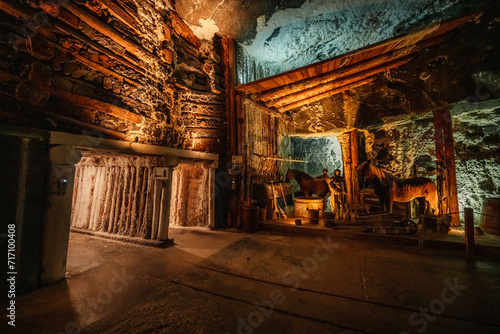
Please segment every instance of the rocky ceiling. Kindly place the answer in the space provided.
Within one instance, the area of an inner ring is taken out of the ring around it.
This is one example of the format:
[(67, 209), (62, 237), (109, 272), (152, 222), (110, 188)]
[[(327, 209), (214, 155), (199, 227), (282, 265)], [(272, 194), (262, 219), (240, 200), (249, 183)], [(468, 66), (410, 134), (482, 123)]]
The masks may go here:
[(361, 0), (225, 0), (193, 0), (189, 1), (177, 1), (175, 7), (183, 18), (199, 37), (209, 39), (216, 33), (233, 36), (240, 45), (238, 61), (239, 83), (245, 83), (333, 57), (407, 32), (433, 22), (454, 17), (495, 1), (487, 0)]

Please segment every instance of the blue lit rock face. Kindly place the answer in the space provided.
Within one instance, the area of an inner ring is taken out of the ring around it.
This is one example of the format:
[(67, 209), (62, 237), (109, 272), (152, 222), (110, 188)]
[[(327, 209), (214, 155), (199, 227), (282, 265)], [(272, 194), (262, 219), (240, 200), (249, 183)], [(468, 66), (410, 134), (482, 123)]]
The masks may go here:
[(255, 38), (242, 42), (238, 54), (238, 74), (240, 83), (244, 83), (293, 69), (336, 56), (407, 32), (416, 27), (436, 21), (452, 17), (468, 6), (467, 1), (447, 0), (418, 0), (412, 1), (400, 0), (380, 1), (360, 0), (346, 1), (312, 0), (306, 2), (299, 8), (284, 9), (258, 18)]

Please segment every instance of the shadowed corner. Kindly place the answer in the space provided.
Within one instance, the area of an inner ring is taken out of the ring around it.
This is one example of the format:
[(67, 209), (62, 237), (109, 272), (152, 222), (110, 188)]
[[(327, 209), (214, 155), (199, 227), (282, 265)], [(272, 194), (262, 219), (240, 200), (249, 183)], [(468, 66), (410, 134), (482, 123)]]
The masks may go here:
[[(80, 315), (76, 312), (74, 301), (72, 298), (71, 290), (66, 279), (54, 284), (40, 289), (34, 292), (28, 293), (16, 298), (16, 320), (15, 333), (24, 333), (28, 334), (35, 333), (80, 333), (79, 322)], [(3, 333), (10, 333), (8, 331)]]

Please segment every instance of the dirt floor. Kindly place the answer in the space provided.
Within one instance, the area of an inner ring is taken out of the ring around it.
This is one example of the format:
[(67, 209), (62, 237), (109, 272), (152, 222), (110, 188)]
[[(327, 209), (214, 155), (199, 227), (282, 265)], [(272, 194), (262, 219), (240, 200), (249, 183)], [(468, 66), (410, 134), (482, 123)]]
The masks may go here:
[(245, 234), (238, 230), (212, 231), (203, 228), (171, 228), (170, 233), (176, 244), (164, 249), (130, 244), (77, 233), (71, 233), (66, 280), (22, 296), (17, 301), (16, 333), (332, 333), (499, 333), (500, 283), (500, 263), (489, 259), (468, 257), (458, 252), (393, 246), (334, 238), (330, 235), (318, 236), (303, 236), (262, 231), (254, 234)]

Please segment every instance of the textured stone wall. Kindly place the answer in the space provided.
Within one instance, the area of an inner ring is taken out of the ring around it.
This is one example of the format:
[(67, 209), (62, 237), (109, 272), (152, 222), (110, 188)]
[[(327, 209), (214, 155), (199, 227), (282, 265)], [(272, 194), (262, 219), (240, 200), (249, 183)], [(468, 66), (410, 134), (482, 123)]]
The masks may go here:
[(223, 70), (220, 62), (221, 40), (216, 37), (210, 41), (198, 39), (181, 19), (169, 1), (137, 0), (76, 1), (34, 0), (23, 2), (1, 0), (0, 8), (0, 121), (6, 124), (78, 133), (97, 133), (117, 139), (204, 151), (218, 151), (225, 137), (224, 123)]
[[(497, 98), (492, 100), (470, 102), (466, 101), (459, 103), (451, 110), (456, 164), (458, 196), (460, 211), (469, 206), (477, 213), (482, 212), (484, 198), (500, 197), (500, 102)], [(410, 122), (396, 122), (386, 124), (381, 128), (372, 132), (366, 130), (365, 135), (373, 144), (368, 145), (369, 155), (375, 159), (378, 165), (392, 172), (399, 177), (408, 177), (414, 175), (429, 177), (435, 180), (436, 172), (433, 117), (424, 117)], [(480, 219), (480, 215), (475, 215), (476, 224)]]
[(151, 226), (153, 210), (153, 194), (154, 188), (153, 173), (154, 167), (160, 167), (165, 166), (167, 158), (158, 156), (131, 156), (84, 152), (84, 156), (76, 166), (76, 170), (73, 197), (73, 204), (71, 219), (71, 226), (79, 228), (94, 230), (134, 237), (149, 238), (151, 234)]
[(290, 168), (302, 170), (313, 177), (315, 177), (322, 174), (323, 168), (328, 168), (329, 172), (329, 175), (333, 175), (334, 170), (337, 169), (343, 170), (342, 153), (341, 147), (339, 141), (336, 136), (328, 136), (317, 138), (312, 137), (308, 138), (303, 138), (293, 136), (295, 137), (291, 137), (291, 155), (305, 161), (304, 163), (292, 163)]
[(207, 227), (209, 223), (208, 217), (209, 209), (209, 163), (197, 162), (199, 163), (180, 163), (174, 170), (172, 177), (172, 197), (171, 202), (170, 225), (175, 226), (196, 226)]
[(250, 174), (253, 182), (264, 182), (277, 180), (285, 173), (288, 162), (284, 160), (289, 158), (289, 156), (280, 155), (290, 153), (280, 149), (280, 144), (284, 139), (286, 142), (286, 126), (288, 122), (284, 118), (272, 116), (262, 109), (256, 103), (249, 99), (244, 99), (243, 108), (245, 129), (243, 134), (243, 138), (246, 142), (246, 148), (245, 159), (248, 173)]

